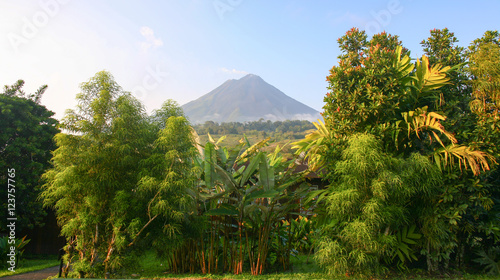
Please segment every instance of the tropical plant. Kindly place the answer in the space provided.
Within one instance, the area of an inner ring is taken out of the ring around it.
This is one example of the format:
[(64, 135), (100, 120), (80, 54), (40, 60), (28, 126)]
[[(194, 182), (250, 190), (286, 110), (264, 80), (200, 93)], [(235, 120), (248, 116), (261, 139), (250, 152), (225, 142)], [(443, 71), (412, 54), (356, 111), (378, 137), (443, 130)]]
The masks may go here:
[(411, 248), (418, 244), (418, 241), (421, 239), (422, 235), (416, 232), (416, 225), (414, 224), (410, 226), (405, 226), (401, 229), (396, 232), (397, 243), (392, 254), (392, 258), (397, 257), (399, 258), (398, 263), (398, 267), (402, 270), (406, 269), (406, 262), (417, 261), (418, 259), (413, 248)]
[[(439, 89), (449, 83), (448, 73), (455, 69), (448, 66), (444, 67), (438, 64), (431, 66), (426, 55), (412, 64), (404, 49), (397, 41), (397, 36), (384, 35), (385, 40), (376, 37), (367, 43), (365, 33), (353, 28), (345, 37), (363, 38), (364, 47), (355, 54), (360, 64), (352, 65), (348, 55), (340, 55), (341, 63), (330, 70), (329, 79), (331, 92), (325, 97), (326, 106), (324, 114), (326, 123), (333, 134), (333, 138), (343, 138), (357, 132), (368, 132), (381, 137), (388, 151), (394, 150), (408, 154), (417, 151), (426, 154), (434, 154), (435, 158), (444, 159), (440, 163), (448, 162), (453, 158), (463, 166), (473, 166), (473, 171), (476, 175), (479, 169), (487, 170), (489, 166), (484, 153), (476, 152), (472, 149), (459, 149), (454, 146), (456, 139), (444, 127), (441, 123), (446, 117), (436, 112), (428, 112), (429, 105), (436, 109), (440, 101)], [(350, 47), (340, 46), (344, 50), (349, 51)], [(444, 143), (442, 136), (450, 143)], [(343, 37), (342, 41), (352, 41)]]
[[(340, 207), (342, 200), (332, 201), (341, 178), (337, 170), (348, 140), (356, 133), (368, 133), (377, 137), (381, 142), (384, 152), (408, 160), (412, 155), (419, 154), (432, 161), (441, 171), (440, 190), (419, 213), (420, 218), (413, 220), (423, 238), (418, 244), (427, 258), (428, 270), (435, 271), (441, 263), (446, 269), (450, 255), (457, 246), (456, 239), (460, 231), (459, 223), (466, 217), (484, 212), (491, 204), (491, 199), (480, 183), (473, 183), (472, 176), (484, 176), (495, 162), (490, 149), (485, 149), (464, 136), (471, 133), (458, 130), (474, 128), (474, 118), (468, 119), (470, 112), (467, 107), (468, 99), (461, 100), (459, 96), (470, 96), (470, 87), (465, 85), (463, 50), (451, 48), (448, 55), (438, 55), (436, 45), (453, 44), (453, 35), (445, 31), (432, 33), (435, 37), (424, 43), (430, 53), (412, 63), (407, 51), (396, 37), (382, 33), (368, 41), (365, 33), (353, 28), (338, 40), (343, 53), (339, 57), (339, 65), (332, 68), (328, 77), (330, 91), (325, 98), (325, 125), (320, 123), (317, 130), (295, 145), (313, 167), (325, 174), (331, 187), (313, 194), (322, 197), (324, 207)], [(326, 238), (323, 244), (330, 244), (327, 256), (350, 251), (345, 244)], [(339, 219), (324, 224), (324, 228), (339, 232), (339, 226), (349, 218), (335, 215)], [(342, 257), (341, 253), (336, 270), (348, 266), (349, 258)], [(450, 58), (439, 65), (443, 57)], [(321, 214), (321, 206), (315, 210)], [(449, 103), (444, 99), (452, 96)], [(449, 118), (445, 113), (455, 114)], [(379, 260), (380, 255), (371, 260)]]
[[(5, 236), (0, 239), (0, 255), (1, 253), (0, 261), (3, 263), (0, 267), (5, 268), (11, 267), (10, 263), (14, 263), (16, 268), (21, 265), (24, 251), (24, 247), (30, 242), (30, 239), (26, 239), (27, 235), (22, 238), (18, 239), (11, 239), (10, 236)], [(14, 252), (15, 256), (13, 261), (11, 258), (12, 253), (11, 247), (14, 247), (15, 251)], [(14, 240), (14, 242), (10, 241)]]
[(288, 221), (283, 221), (284, 224), (289, 224), (291, 228), (290, 230), (293, 234), (291, 241), (292, 243), (292, 247), (298, 251), (296, 252), (303, 253), (308, 253), (313, 245), (312, 242), (312, 234), (314, 230), (314, 226), (311, 219), (306, 216), (299, 216), (295, 219), (291, 219), (288, 223)]
[[(205, 226), (194, 228), (190, 226), (191, 231), (169, 257), (173, 270), (178, 272), (199, 270), (203, 273), (214, 273), (220, 271), (230, 271), (238, 275), (248, 268), (253, 275), (263, 274), (265, 267), (279, 263), (285, 271), (290, 266), (291, 237), (294, 233), (289, 226), (287, 231), (282, 230), (283, 220), (289, 218), (300, 192), (299, 183), (303, 175), (295, 171), (293, 161), (285, 161), (281, 155), (279, 146), (271, 155), (261, 151), (270, 139), (263, 140), (251, 146), (245, 137), (237, 148), (229, 149), (220, 145), (224, 138), (214, 141), (209, 134), (209, 140), (201, 150), (201, 156), (197, 161), (198, 168), (201, 172), (197, 190), (193, 194), (198, 204), (197, 214), (190, 219)], [(189, 252), (188, 258), (182, 258), (182, 252)]]
[[(440, 180), (440, 175), (436, 166), (425, 157), (416, 153), (407, 158), (394, 157), (383, 152), (381, 142), (372, 135), (366, 134), (356, 134), (349, 138), (347, 149), (343, 151), (342, 159), (334, 167), (339, 179), (331, 184), (332, 192), (327, 198), (327, 205), (328, 216), (337, 223), (331, 228), (329, 233), (319, 245), (319, 251), (315, 258), (327, 269), (334, 273), (358, 273), (370, 271), (379, 273), (384, 271), (383, 260), (387, 258), (392, 259), (401, 253), (410, 252), (402, 244), (409, 243), (408, 230), (403, 237), (401, 230), (410, 225), (424, 222), (413, 214), (421, 212), (424, 206), (418, 202), (431, 198), (435, 192)], [(414, 240), (418, 236), (411, 235)]]
[(499, 258), (500, 254), (500, 247), (496, 246), (488, 249), (482, 249), (476, 252), (478, 258), (474, 259), (474, 263), (475, 262), (484, 267), (484, 271), (489, 275), (496, 275), (500, 274), (500, 262)]
[[(81, 84), (82, 93), (77, 95), (78, 103), (77, 111), (69, 110), (61, 123), (64, 132), (55, 136), (57, 147), (52, 160), (53, 167), (43, 175), (46, 181), (42, 195), (46, 206), (55, 208), (58, 221), (62, 228), (61, 234), (67, 238), (65, 261), (67, 273), (70, 267), (79, 277), (109, 277), (133, 266), (135, 257), (152, 242), (149, 238), (153, 233), (160, 237), (178, 234), (177, 223), (184, 218), (183, 205), (189, 204), (189, 197), (179, 194), (193, 182), (189, 176), (192, 161), (191, 157), (195, 152), (191, 130), (186, 120), (181, 116), (171, 116), (169, 102), (151, 118), (147, 117), (141, 103), (119, 87), (109, 72), (98, 72), (89, 82)], [(143, 246), (134, 246), (139, 243)]]
[(332, 145), (335, 140), (334, 135), (326, 125), (320, 120), (317, 122), (312, 122), (316, 129), (306, 135), (305, 139), (293, 143), (293, 148), (296, 154), (301, 156), (304, 161), (308, 163), (308, 167), (312, 170), (318, 170), (322, 167), (326, 165), (328, 157), (326, 155), (329, 150), (329, 146)]
[(174, 236), (180, 233), (185, 216), (194, 209), (194, 202), (189, 194), (195, 186), (194, 159), (197, 153), (194, 136), (187, 120), (182, 116), (173, 116), (161, 120), (163, 128), (158, 133), (158, 137), (154, 143), (151, 156), (142, 161), (142, 170), (137, 187), (138, 196), (147, 203), (146, 213), (147, 219), (136, 218), (133, 223), (137, 226), (141, 226), (129, 246), (133, 245), (144, 230), (148, 231), (148, 227), (152, 228), (149, 233), (154, 235), (156, 246), (166, 246)]

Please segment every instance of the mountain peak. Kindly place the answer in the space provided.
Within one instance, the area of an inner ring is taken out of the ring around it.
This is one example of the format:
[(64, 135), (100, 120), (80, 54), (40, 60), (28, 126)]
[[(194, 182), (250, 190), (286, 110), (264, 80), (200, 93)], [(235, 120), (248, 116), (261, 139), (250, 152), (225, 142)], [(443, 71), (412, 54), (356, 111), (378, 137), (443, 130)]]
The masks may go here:
[(260, 76), (253, 74), (248, 74), (238, 80), (229, 80), (207, 94), (182, 106), (183, 109), (191, 122), (195, 124), (207, 121), (222, 122), (239, 122), (256, 121), (262, 118), (268, 120), (274, 121), (283, 120), (308, 120), (313, 121), (321, 117), (319, 112), (297, 101), (266, 82)]
[(244, 76), (241, 78), (240, 77), (240, 81), (242, 79), (257, 78), (261, 78), (257, 75), (253, 74), (249, 73), (251, 74), (248, 74)]
[(248, 74), (244, 76), (237, 81), (243, 81), (241, 82), (252, 80), (256, 80), (263, 81), (263, 80), (260, 76), (253, 74)]

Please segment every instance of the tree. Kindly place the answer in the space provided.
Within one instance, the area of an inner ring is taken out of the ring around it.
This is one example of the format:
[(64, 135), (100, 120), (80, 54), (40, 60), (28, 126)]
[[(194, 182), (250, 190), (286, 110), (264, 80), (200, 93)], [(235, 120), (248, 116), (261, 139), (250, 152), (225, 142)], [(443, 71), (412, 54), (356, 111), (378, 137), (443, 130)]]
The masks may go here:
[(162, 105), (160, 109), (155, 110), (150, 118), (150, 122), (158, 126), (158, 130), (164, 129), (166, 127), (166, 123), (169, 118), (173, 116), (178, 117), (182, 117), (186, 118), (186, 117), (182, 109), (177, 102), (171, 99), (167, 99)]
[(438, 168), (424, 156), (414, 152), (409, 158), (395, 157), (383, 152), (381, 142), (372, 135), (366, 134), (355, 134), (349, 138), (347, 147), (342, 153), (342, 157), (335, 167), (337, 178), (331, 185), (333, 192), (326, 198), (329, 222), (327, 230), (329, 234), (321, 240), (316, 257), (321, 265), (331, 272), (342, 274), (361, 273), (371, 271), (380, 273), (385, 270), (383, 263), (392, 264), (397, 257), (402, 267), (407, 260), (416, 259), (414, 250), (408, 247), (414, 244), (414, 240), (401, 239), (401, 232), (408, 232), (408, 228), (424, 223), (423, 217), (418, 215), (425, 207), (423, 202), (435, 195), (441, 177)]
[(190, 197), (187, 190), (195, 184), (190, 168), (193, 164), (193, 156), (196, 152), (193, 132), (177, 103), (171, 100), (166, 101), (160, 109), (155, 111), (152, 116), (147, 116), (142, 104), (119, 86), (108, 72), (103, 71), (98, 73), (87, 82), (81, 84), (82, 93), (77, 95), (78, 105), (76, 110), (69, 110), (60, 126), (66, 131), (56, 136), (57, 148), (52, 159), (53, 168), (44, 174), (46, 181), (42, 195), (45, 205), (55, 208), (57, 217), (68, 243), (65, 248), (66, 275), (70, 267), (82, 277), (109, 277), (114, 274), (120, 274), (123, 269), (133, 267), (137, 257), (153, 244), (158, 247), (165, 245), (168, 239), (179, 235), (179, 226), (189, 211)]
[[(157, 133), (157, 137), (152, 148), (152, 154), (140, 164), (142, 169), (137, 187), (137, 191), (145, 210), (133, 220), (133, 224), (141, 229), (135, 235), (129, 246), (133, 245), (141, 234), (148, 237), (145, 244), (153, 244), (160, 256), (169, 248), (175, 247), (175, 240), (179, 238), (188, 215), (192, 214), (195, 208), (194, 188), (196, 181), (196, 171), (194, 167), (194, 159), (198, 154), (195, 141), (195, 134), (187, 121), (177, 109), (177, 114), (182, 116), (173, 115), (166, 119), (165, 127)], [(164, 112), (155, 112), (155, 115), (165, 115)], [(163, 109), (170, 103), (165, 103)], [(144, 240), (141, 244), (145, 245)]]
[[(458, 39), (447, 29), (440, 30), (434, 29), (427, 40), (422, 41), (422, 45), (431, 62), (454, 67), (456, 70), (448, 73), (449, 84), (440, 88), (441, 96), (437, 109), (447, 116), (446, 125), (447, 129), (454, 134), (458, 142), (478, 150), (485, 151), (494, 156), (496, 143), (494, 139), (496, 133), (490, 123), (485, 127), (475, 105), (480, 104), (473, 90), (477, 85), (475, 56), (479, 53), (476, 47), (482, 40), (491, 41), (495, 36), (490, 32), (486, 33), (484, 39), (475, 40), (468, 51), (461, 47), (456, 46)], [(440, 208), (439, 212), (450, 225), (451, 229), (450, 235), (443, 239), (448, 241), (448, 247), (456, 247), (454, 257), (456, 267), (463, 268), (478, 244), (472, 241), (479, 236), (484, 240), (483, 232), (491, 232), (493, 221), (488, 221), (485, 225), (485, 217), (493, 218), (497, 215), (490, 211), (495, 194), (490, 175), (496, 167), (493, 164), (493, 170), (481, 174), (480, 179), (467, 172), (462, 172), (458, 169), (450, 170), (446, 173), (442, 189)], [(444, 267), (448, 268), (449, 256), (444, 259)], [(492, 58), (496, 57), (490, 53)]]
[[(424, 56), (414, 64), (410, 63), (410, 58), (404, 55), (404, 47), (395, 43), (397, 36), (384, 35), (386, 45), (380, 45), (379, 35), (366, 44), (366, 52), (359, 52), (359, 65), (351, 65), (352, 54), (343, 54), (339, 56), (340, 60), (339, 65), (332, 68), (328, 77), (330, 91), (325, 98), (324, 117), (327, 125), (334, 134), (333, 138), (338, 139), (336, 147), (341, 148), (346, 137), (357, 132), (368, 132), (381, 138), (387, 151), (409, 155), (415, 151), (434, 157), (439, 164), (451, 164), (446, 159), (456, 159), (464, 168), (471, 167), (476, 175), (480, 168), (489, 168), (484, 155), (456, 144), (458, 140), (441, 124), (447, 117), (432, 110), (437, 108), (441, 88), (450, 82), (446, 74), (454, 69), (438, 65), (431, 66), (428, 58)], [(363, 38), (361, 30), (352, 29), (343, 37)], [(340, 38), (341, 42), (354, 40)], [(341, 46), (342, 49), (349, 50), (351, 47)]]
[(42, 195), (45, 205), (55, 209), (58, 221), (62, 228), (61, 234), (66, 237), (68, 244), (65, 248), (67, 267), (71, 264), (74, 271), (78, 271), (81, 277), (95, 277), (99, 275), (107, 277), (114, 271), (130, 263), (132, 254), (126, 254), (128, 242), (136, 230), (131, 222), (140, 209), (135, 191), (138, 179), (139, 162), (148, 156), (154, 133), (146, 118), (142, 105), (128, 93), (124, 92), (109, 73), (104, 71), (98, 73), (87, 82), (81, 84), (82, 93), (77, 95), (78, 105), (76, 110), (69, 110), (61, 123), (61, 127), (66, 131), (55, 136), (57, 147), (52, 158), (53, 168), (44, 174), (46, 182)]
[[(461, 89), (460, 94), (467, 96), (467, 88), (460, 85), (450, 85), (450, 83), (463, 80), (463, 75), (454, 75), (454, 82), (449, 75), (459, 68), (453, 64), (455, 59), (461, 61), (460, 49), (450, 50), (456, 57), (445, 56), (449, 59), (446, 66), (430, 63), (430, 58), (425, 55), (412, 64), (406, 50), (401, 45), (396, 36), (381, 34), (374, 36), (369, 42), (363, 31), (352, 29), (338, 41), (343, 52), (339, 57), (339, 65), (332, 68), (328, 77), (330, 91), (325, 98), (325, 125), (317, 124), (318, 130), (296, 144), (299, 153), (306, 152), (305, 157), (326, 173), (332, 185), (320, 195), (324, 197), (334, 197), (342, 184), (342, 176), (336, 170), (340, 167), (343, 153), (356, 133), (367, 133), (376, 136), (382, 145), (382, 152), (408, 160), (416, 154), (426, 157), (442, 170), (444, 176), (470, 171), (477, 176), (482, 172), (489, 170), (494, 158), (479, 150), (468, 141), (458, 140), (454, 131), (448, 130), (446, 112), (452, 112), (459, 115), (450, 117), (457, 123), (467, 114), (466, 101), (460, 100), (460, 96), (453, 98), (462, 104), (462, 108), (452, 108), (443, 101), (443, 91), (452, 96)], [(469, 206), (461, 204), (445, 208), (449, 192), (457, 189), (441, 185), (439, 196), (432, 197), (432, 202), (422, 209), (416, 225), (423, 235), (422, 241), (425, 245), (421, 250), (426, 254), (429, 270), (434, 271), (439, 263), (445, 262), (456, 245), (455, 240), (458, 222)], [(452, 40), (453, 36), (444, 31), (446, 36), (428, 39), (428, 50)], [(488, 199), (474, 202), (474, 206), (486, 206)], [(353, 161), (362, 165), (361, 158), (353, 158)], [(342, 250), (350, 250), (348, 244), (343, 244)], [(332, 201), (325, 198), (325, 205)], [(434, 61), (441, 56), (433, 55)]]
[[(467, 61), (465, 48), (456, 45), (460, 41), (455, 37), (454, 33), (446, 29), (434, 29), (430, 31), (430, 36), (427, 40), (423, 40), (421, 43), (425, 54), (428, 58), (431, 65), (439, 64), (445, 67), (452, 67), (456, 70), (447, 72), (447, 76), (449, 80), (448, 84), (444, 85), (440, 89), (440, 94), (438, 102), (434, 104), (436, 106), (431, 110), (440, 112), (447, 117), (446, 125), (449, 131), (456, 133), (462, 133), (470, 128), (474, 118), (471, 114), (469, 106), (471, 91), (471, 87), (469, 84), (469, 74), (467, 73), (466, 66)], [(461, 138), (462, 134), (457, 137)]]
[(498, 148), (499, 134), (500, 94), (500, 36), (498, 31), (487, 31), (483, 37), (474, 41), (469, 48), (469, 67), (472, 78), (473, 98), (470, 103), (471, 110), (477, 117), (477, 127), (475, 139), (479, 146), (489, 151), (500, 159), (500, 153)]
[[(343, 52), (339, 57), (339, 65), (332, 68), (328, 77), (330, 91), (325, 98), (324, 117), (329, 127), (334, 129), (336, 134), (340, 137), (367, 129), (376, 130), (383, 124), (400, 117), (400, 112), (412, 108), (400, 108), (400, 104), (403, 100), (403, 83), (409, 79), (402, 80), (402, 77), (407, 76), (410, 71), (393, 67), (396, 55), (394, 46), (402, 46), (396, 36), (386, 35), (376, 36), (370, 41), (366, 41), (366, 33), (352, 28), (347, 34), (339, 39), (339, 45)], [(381, 133), (373, 131), (376, 135)], [(380, 44), (386, 42), (385, 46)]]
[[(473, 41), (469, 47), (468, 53), (469, 63), (469, 70), (472, 77), (471, 84), (473, 91), (470, 106), (472, 113), (476, 116), (476, 120), (474, 128), (469, 135), (471, 141), (475, 146), (488, 152), (495, 156), (497, 163), (500, 162), (500, 151), (499, 147), (500, 139), (500, 116), (499, 114), (500, 106), (500, 37), (498, 31), (486, 31), (482, 38)], [(482, 241), (479, 248), (480, 256), (497, 249), (500, 239), (500, 232), (497, 226), (500, 222), (500, 191), (497, 189), (500, 184), (500, 170), (498, 163), (490, 173), (484, 174), (483, 179), (475, 186), (481, 189), (480, 195), (491, 199), (487, 205), (477, 210), (475, 214), (472, 218), (475, 222), (474, 227), (477, 233), (481, 237)], [(476, 246), (473, 250), (478, 250)]]
[[(50, 111), (44, 106), (40, 104), (41, 97), (47, 88), (45, 85), (39, 88), (35, 93), (28, 95), (23, 91), (24, 81), (20, 80), (11, 86), (5, 86), (4, 91), (0, 96), (0, 171), (1, 169), (0, 179), (7, 184), (7, 170), (13, 169), (16, 177), (14, 178), (16, 208), (14, 212), (17, 219), (16, 230), (21, 231), (41, 225), (42, 218), (45, 214), (42, 203), (37, 199), (42, 185), (41, 176), (50, 165), (51, 151), (55, 149), (53, 138), (59, 130), (57, 128), (58, 121), (52, 117), (54, 113)], [(0, 195), (5, 198), (1, 203), (3, 211), (0, 215), (1, 221), (0, 231), (5, 231), (7, 218), (7, 202), (7, 188), (1, 188)]]

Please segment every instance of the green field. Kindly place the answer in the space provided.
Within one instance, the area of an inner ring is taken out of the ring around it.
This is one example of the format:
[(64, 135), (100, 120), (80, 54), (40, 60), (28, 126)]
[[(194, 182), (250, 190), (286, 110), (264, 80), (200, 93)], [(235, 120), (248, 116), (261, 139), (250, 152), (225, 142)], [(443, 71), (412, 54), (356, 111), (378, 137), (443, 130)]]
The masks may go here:
[[(270, 272), (263, 275), (255, 276), (248, 273), (244, 273), (239, 275), (229, 274), (169, 274), (163, 262), (155, 257), (154, 252), (148, 252), (145, 257), (141, 258), (136, 271), (121, 275), (122, 279), (143, 279), (172, 280), (176, 279), (195, 280), (199, 279), (208, 280), (214, 279), (227, 280), (233, 279), (250, 280), (308, 280), (319, 279), (323, 280), (346, 279), (372, 279), (370, 280), (383, 279), (401, 280), (405, 279), (426, 280), (449, 279), (456, 279), (471, 280), (476, 279), (480, 280), (499, 279), (498, 277), (488, 276), (476, 274), (465, 274), (459, 273), (428, 276), (426, 272), (422, 270), (413, 270), (405, 273), (380, 276), (366, 275), (349, 276), (343, 275), (331, 275), (324, 273), (312, 258), (308, 258), (304, 255), (292, 259), (293, 267), (293, 271), (277, 273)], [(72, 278), (63, 278), (67, 280)]]

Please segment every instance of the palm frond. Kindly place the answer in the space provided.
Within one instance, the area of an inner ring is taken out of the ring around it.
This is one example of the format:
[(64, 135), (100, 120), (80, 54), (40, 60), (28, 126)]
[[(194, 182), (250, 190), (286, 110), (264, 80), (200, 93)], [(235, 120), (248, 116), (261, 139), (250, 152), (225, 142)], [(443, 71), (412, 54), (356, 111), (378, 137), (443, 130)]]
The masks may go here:
[(292, 143), (292, 149), (296, 149), (296, 155), (303, 155), (304, 159), (308, 159), (308, 164), (311, 170), (316, 170), (322, 167), (326, 163), (323, 155), (322, 151), (326, 150), (325, 141), (326, 140), (331, 138), (331, 132), (322, 121), (318, 119), (318, 123), (315, 122), (313, 123), (316, 128), (316, 130), (308, 134), (307, 134), (305, 138), (299, 141)]
[(416, 77), (415, 86), (422, 92), (430, 91), (441, 87), (449, 83), (449, 79), (446, 74), (452, 69), (449, 66), (443, 67), (439, 64), (435, 64), (434, 66), (430, 66), (428, 58), (424, 55), (421, 62), (417, 59), (416, 73)]
[(445, 147), (440, 137), (436, 132), (436, 131), (444, 135), (447, 139), (453, 143), (457, 143), (457, 141), (453, 134), (445, 130), (444, 126), (440, 122), (447, 118), (435, 112), (427, 112), (427, 106), (422, 108), (418, 108), (415, 111), (403, 112), (402, 115), (404, 119), (407, 124), (407, 130), (409, 139), (413, 132), (420, 140), (420, 136), (423, 131), (430, 131), (431, 142), (433, 138), (437, 142), (442, 146)]
[(461, 145), (452, 145), (454, 144), (444, 147), (435, 151), (433, 156), (435, 160), (439, 165), (448, 166), (452, 166), (455, 164), (455, 160), (457, 161), (461, 170), (470, 168), (474, 175), (478, 175), (482, 169), (484, 171), (490, 170), (488, 161), (495, 162), (494, 157), (484, 152), (478, 150), (474, 150), (467, 146)]
[(396, 53), (397, 53), (397, 57), (394, 61), (393, 65), (397, 70), (401, 78), (408, 77), (408, 75), (412, 72), (415, 67), (415, 66), (412, 62), (411, 64), (411, 60), (406, 54), (402, 59), (401, 56), (402, 52), (402, 48), (401, 46), (397, 46)]

